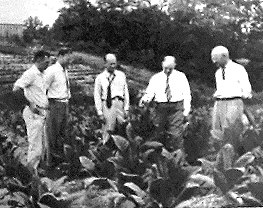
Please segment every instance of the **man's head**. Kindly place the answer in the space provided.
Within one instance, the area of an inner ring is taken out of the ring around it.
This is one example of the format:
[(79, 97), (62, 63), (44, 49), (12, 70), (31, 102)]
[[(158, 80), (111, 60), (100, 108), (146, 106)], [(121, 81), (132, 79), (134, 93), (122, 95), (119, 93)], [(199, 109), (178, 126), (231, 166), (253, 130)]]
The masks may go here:
[(165, 56), (163, 61), (162, 63), (162, 67), (164, 71), (164, 73), (169, 74), (170, 74), (175, 67), (176, 65), (176, 61), (175, 57), (171, 56)]
[(227, 48), (223, 46), (216, 46), (216, 47), (212, 49), (211, 55), (211, 59), (213, 63), (215, 63), (217, 67), (225, 67), (229, 60), (229, 52)]
[(49, 64), (49, 60), (50, 54), (47, 52), (43, 50), (38, 50), (40, 51), (35, 52), (34, 56), (33, 61), (39, 70), (42, 72), (47, 68)]
[(105, 66), (108, 72), (113, 73), (117, 66), (117, 59), (115, 55), (116, 54), (112, 54), (111, 53), (107, 54), (104, 58), (105, 64)]
[(69, 61), (70, 63), (69, 57), (67, 55), (71, 53), (69, 52), (71, 52), (69, 48), (61, 48), (58, 52), (57, 56), (57, 60), (63, 68), (64, 67), (65, 67), (70, 64)]

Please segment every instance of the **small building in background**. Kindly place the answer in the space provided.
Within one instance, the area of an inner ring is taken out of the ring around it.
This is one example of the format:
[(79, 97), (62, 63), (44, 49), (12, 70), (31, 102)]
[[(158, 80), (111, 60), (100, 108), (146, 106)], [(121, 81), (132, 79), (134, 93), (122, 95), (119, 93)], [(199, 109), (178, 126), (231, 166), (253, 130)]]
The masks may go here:
[(9, 37), (15, 35), (19, 35), (17, 36), (21, 37), (23, 36), (23, 32), (25, 28), (26, 30), (26, 26), (22, 24), (14, 24), (0, 23), (0, 37)]

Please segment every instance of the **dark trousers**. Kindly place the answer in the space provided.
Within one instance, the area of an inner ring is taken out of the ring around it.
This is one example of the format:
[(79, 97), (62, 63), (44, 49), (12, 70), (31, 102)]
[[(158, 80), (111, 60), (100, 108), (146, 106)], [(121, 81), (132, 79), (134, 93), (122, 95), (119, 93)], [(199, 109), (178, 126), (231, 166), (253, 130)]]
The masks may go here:
[(156, 115), (153, 121), (156, 127), (156, 132), (159, 138), (159, 141), (163, 143), (165, 147), (169, 150), (172, 150), (183, 149), (183, 136), (182, 138), (184, 120), (183, 109), (184, 109), (183, 105), (183, 101), (178, 101), (180, 102), (170, 103), (158, 103), (155, 109), (156, 113)]
[(47, 134), (49, 149), (50, 149), (49, 162), (52, 162), (53, 158), (52, 157), (53, 154), (63, 155), (64, 151), (64, 143), (69, 141), (68, 140), (66, 132), (67, 126), (68, 121), (69, 107), (67, 102), (61, 102), (51, 99), (49, 101), (50, 106), (50, 110), (48, 115), (47, 118)]

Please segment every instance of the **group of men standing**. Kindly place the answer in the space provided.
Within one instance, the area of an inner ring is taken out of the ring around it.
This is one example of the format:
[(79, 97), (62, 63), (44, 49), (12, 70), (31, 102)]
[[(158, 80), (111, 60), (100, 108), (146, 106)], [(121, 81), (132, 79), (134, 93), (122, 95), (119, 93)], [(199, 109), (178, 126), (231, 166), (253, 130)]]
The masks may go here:
[[(62, 58), (67, 52), (62, 50), (58, 54), (58, 59), (56, 63), (48, 67), (48, 55), (45, 51), (40, 51), (35, 54), (34, 61), (34, 65), (29, 69), (18, 79), (14, 85), (14, 92), (23, 88), (25, 96), (29, 102), (22, 113), (26, 124), (29, 146), (27, 159), (29, 164), (36, 169), (39, 163), (43, 148), (42, 143), (44, 135), (46, 134), (51, 152), (51, 157), (47, 160), (52, 163), (52, 156), (59, 152), (63, 155), (63, 143), (68, 142), (66, 133), (66, 129), (68, 112), (68, 103), (71, 96), (69, 87), (68, 74)], [(183, 149), (183, 141), (182, 134), (184, 124), (191, 110), (191, 92), (188, 80), (184, 73), (176, 70), (176, 59), (172, 56), (166, 56), (162, 62), (162, 71), (152, 76), (146, 89), (145, 93), (139, 102), (139, 106), (143, 106), (147, 103), (152, 102), (156, 102), (155, 109), (156, 115), (154, 122), (158, 134), (165, 134), (167, 139), (164, 141), (164, 145), (170, 150)], [(222, 46), (216, 46), (211, 53), (211, 58), (218, 68), (215, 74), (216, 82), (215, 103), (212, 118), (212, 128), (211, 133), (214, 138), (224, 141), (226, 129), (230, 130), (234, 136), (231, 142), (237, 147), (242, 127), (243, 103), (242, 99), (251, 98), (251, 87), (247, 73), (243, 66), (232, 61), (229, 57), (229, 52), (227, 48)], [(113, 54), (107, 54), (104, 58), (104, 70), (95, 78), (94, 93), (94, 101), (98, 116), (104, 122), (102, 140), (105, 145), (110, 137), (109, 133), (115, 130), (117, 123), (123, 124), (128, 117), (130, 105), (129, 100), (129, 91), (125, 73), (117, 68), (117, 57)]]
[(20, 91), (24, 91), (24, 95), (28, 102), (23, 111), (23, 116), (26, 126), (29, 146), (28, 147), (27, 162), (29, 167), (34, 171), (36, 171), (44, 152), (44, 149), (49, 151), (46, 153), (47, 159), (47, 164), (50, 168), (54, 165), (54, 160), (58, 155), (63, 156), (63, 144), (66, 139), (66, 129), (68, 113), (68, 105), (70, 97), (71, 97), (69, 84), (68, 73), (66, 68), (68, 63), (64, 58), (69, 51), (68, 49), (61, 49), (57, 55), (57, 60), (55, 64), (50, 65), (50, 54), (47, 52), (42, 50), (38, 51), (34, 54), (33, 63), (32, 67), (25, 71), (19, 79), (14, 83), (13, 92), (15, 93)]

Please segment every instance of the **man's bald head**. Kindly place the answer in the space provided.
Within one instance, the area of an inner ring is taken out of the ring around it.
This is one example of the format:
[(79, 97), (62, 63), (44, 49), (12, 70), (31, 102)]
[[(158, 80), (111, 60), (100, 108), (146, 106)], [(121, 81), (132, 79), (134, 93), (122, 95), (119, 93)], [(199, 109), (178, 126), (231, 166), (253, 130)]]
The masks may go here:
[(106, 69), (107, 67), (108, 72), (112, 73), (115, 69), (117, 65), (117, 59), (115, 54), (109, 53), (110, 54), (106, 54), (104, 58), (105, 64)]
[(227, 48), (223, 46), (217, 46), (213, 48), (211, 52), (211, 58), (212, 62), (216, 64), (219, 67), (224, 67), (227, 63), (229, 60), (229, 52)]
[(174, 56), (165, 56), (163, 61), (162, 63), (162, 67), (164, 71), (166, 74), (170, 74), (173, 69), (175, 68), (176, 64), (176, 60)]

